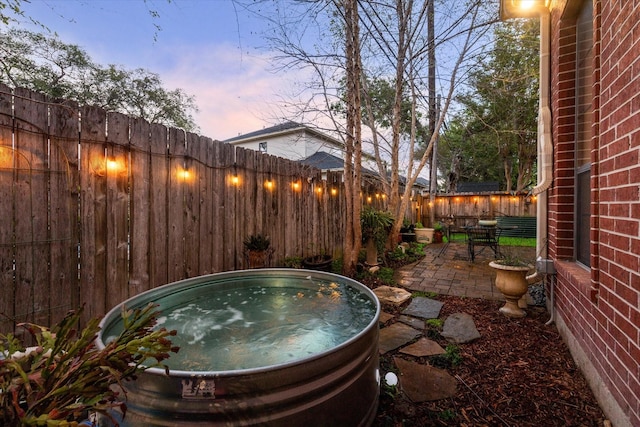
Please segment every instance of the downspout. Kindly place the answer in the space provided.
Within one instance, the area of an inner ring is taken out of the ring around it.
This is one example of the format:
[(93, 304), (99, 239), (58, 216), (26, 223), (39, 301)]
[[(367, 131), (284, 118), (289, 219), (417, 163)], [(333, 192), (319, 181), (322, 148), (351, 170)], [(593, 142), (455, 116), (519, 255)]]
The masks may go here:
[[(537, 262), (537, 271), (527, 277), (528, 283), (534, 283), (542, 279), (544, 275), (549, 273), (548, 266), (548, 199), (547, 190), (551, 187), (552, 180), (553, 148), (551, 130), (550, 85), (550, 13), (541, 13), (540, 18), (539, 94), (537, 161), (538, 167), (538, 183), (531, 193), (537, 196), (537, 219), (536, 246)], [(548, 323), (553, 322), (553, 301), (554, 293), (552, 276), (550, 294), (550, 301), (551, 318)], [(545, 268), (540, 268), (541, 264)]]

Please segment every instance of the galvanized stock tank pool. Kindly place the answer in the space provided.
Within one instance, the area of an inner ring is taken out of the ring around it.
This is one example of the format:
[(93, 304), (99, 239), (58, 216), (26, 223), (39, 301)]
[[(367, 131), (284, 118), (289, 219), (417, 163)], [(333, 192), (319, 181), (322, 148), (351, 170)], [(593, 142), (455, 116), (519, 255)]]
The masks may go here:
[(127, 412), (121, 426), (269, 425), (286, 426), (368, 426), (376, 416), (379, 392), (378, 323), (380, 308), (377, 298), (367, 287), (349, 278), (325, 272), (290, 269), (254, 269), (208, 275), (172, 283), (140, 294), (113, 308), (102, 321), (98, 342), (99, 347), (122, 330), (121, 311), (123, 305), (129, 308), (143, 307), (152, 302), (160, 306), (159, 325), (179, 332), (171, 341), (182, 348), (166, 361), (170, 374), (159, 368), (149, 368), (134, 381), (125, 383)]

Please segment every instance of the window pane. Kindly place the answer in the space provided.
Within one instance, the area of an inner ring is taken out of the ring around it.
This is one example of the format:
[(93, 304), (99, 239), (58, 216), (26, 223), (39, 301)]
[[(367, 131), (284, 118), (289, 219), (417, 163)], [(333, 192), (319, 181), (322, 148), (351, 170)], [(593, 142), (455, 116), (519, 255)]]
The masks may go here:
[(590, 266), (590, 170), (588, 170), (577, 174), (577, 184), (576, 188), (577, 198), (576, 230), (575, 234), (576, 246), (576, 259), (586, 266)]

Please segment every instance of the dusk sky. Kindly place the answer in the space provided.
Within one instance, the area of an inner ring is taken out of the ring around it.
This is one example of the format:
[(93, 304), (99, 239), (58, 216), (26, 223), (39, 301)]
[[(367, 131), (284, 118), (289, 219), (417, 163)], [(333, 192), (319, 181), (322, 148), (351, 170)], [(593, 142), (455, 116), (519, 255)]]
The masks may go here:
[[(33, 18), (58, 34), (63, 42), (79, 45), (97, 62), (103, 65), (116, 64), (128, 69), (143, 68), (160, 75), (166, 89), (180, 88), (195, 97), (200, 110), (195, 116), (201, 134), (216, 139), (222, 140), (269, 126), (277, 122), (277, 105), (282, 94), (294, 84), (293, 73), (274, 73), (262, 34), (265, 28), (262, 22), (241, 9), (230, 0), (147, 0), (146, 5), (143, 0), (33, 0), (22, 4), (26, 16)], [(40, 31), (39, 27), (22, 23), (20, 27)], [(156, 10), (160, 16), (154, 19), (148, 10)]]

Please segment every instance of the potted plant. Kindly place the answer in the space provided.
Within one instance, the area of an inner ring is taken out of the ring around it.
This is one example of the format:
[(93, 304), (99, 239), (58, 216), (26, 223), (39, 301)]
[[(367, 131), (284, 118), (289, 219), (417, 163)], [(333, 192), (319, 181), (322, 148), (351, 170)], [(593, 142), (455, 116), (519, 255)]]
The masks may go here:
[(403, 224), (400, 229), (400, 233), (401, 239), (399, 239), (403, 242), (416, 242), (415, 226), (405, 219), (403, 222)]
[(433, 242), (436, 243), (443, 243), (444, 228), (443, 224), (439, 221), (438, 221), (434, 223)]
[(244, 255), (250, 269), (257, 268), (263, 268), (268, 266), (268, 261), (272, 251), (270, 247), (270, 242), (269, 237), (259, 234), (249, 236), (243, 241), (244, 249)]
[(416, 236), (416, 241), (424, 243), (431, 243), (433, 240), (434, 228), (428, 228), (424, 227), (420, 221), (416, 222), (414, 231)]
[(362, 237), (366, 250), (366, 259), (365, 263), (370, 266), (378, 265), (378, 250), (383, 249), (389, 230), (393, 224), (394, 219), (391, 213), (374, 209), (370, 207), (365, 207), (361, 213), (361, 219)]
[[(319, 252), (321, 253), (304, 258), (302, 262), (303, 267), (309, 269), (321, 271), (331, 271), (332, 261), (333, 263), (333, 257), (323, 251)], [(313, 244), (310, 245), (313, 246)]]
[(519, 302), (528, 290), (528, 286), (527, 273), (534, 267), (520, 258), (508, 255), (504, 255), (499, 259), (488, 264), (496, 270), (496, 287), (503, 295), (506, 301), (505, 305), (498, 310), (507, 317), (524, 317), (527, 313), (519, 307)]

